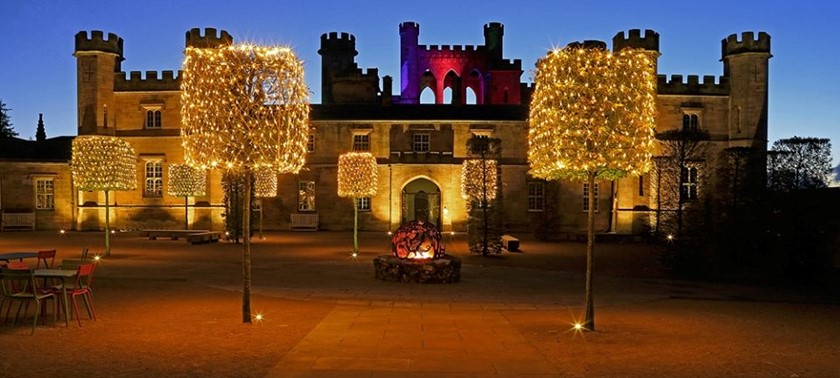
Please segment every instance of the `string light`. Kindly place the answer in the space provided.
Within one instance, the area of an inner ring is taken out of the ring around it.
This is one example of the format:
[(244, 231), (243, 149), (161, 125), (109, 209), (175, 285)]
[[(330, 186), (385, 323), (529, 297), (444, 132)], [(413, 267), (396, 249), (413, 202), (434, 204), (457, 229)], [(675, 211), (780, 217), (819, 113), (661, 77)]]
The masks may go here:
[(255, 178), (254, 183), (255, 196), (263, 198), (270, 197), (276, 197), (278, 192), (278, 178), (277, 173), (268, 167), (261, 167), (254, 170), (254, 174)]
[(136, 155), (129, 143), (122, 139), (110, 136), (79, 136), (73, 139), (72, 147), (71, 168), (74, 186), (77, 190), (90, 191), (124, 191), (136, 189)]
[(186, 48), (181, 83), (181, 135), (186, 164), (204, 168), (221, 166), (232, 169), (267, 167), (277, 173), (298, 173), (305, 161), (309, 124), (308, 90), (305, 83), (302, 63), (288, 47), (268, 47), (242, 44), (222, 46), (217, 48)]
[(529, 115), (528, 154), (531, 175), (545, 179), (571, 178), (584, 179), (591, 172), (596, 172), (600, 178), (608, 179), (620, 177), (627, 174), (638, 175), (649, 170), (654, 143), (656, 85), (654, 62), (649, 51), (627, 48), (615, 53), (600, 49), (567, 47), (550, 53), (538, 61), (535, 73), (535, 86)]
[(186, 164), (173, 163), (169, 165), (169, 184), (167, 192), (170, 196), (181, 197), (200, 197), (206, 195), (206, 170), (192, 167)]
[(484, 192), (486, 187), (486, 200), (491, 201), (496, 197), (498, 189), (497, 184), (497, 161), (492, 159), (466, 159), (462, 164), (461, 187), (461, 198), (479, 201), (483, 201), (485, 194)]
[(338, 167), (338, 195), (341, 197), (362, 198), (375, 196), (377, 189), (377, 166), (376, 159), (370, 152), (349, 152), (339, 156)]

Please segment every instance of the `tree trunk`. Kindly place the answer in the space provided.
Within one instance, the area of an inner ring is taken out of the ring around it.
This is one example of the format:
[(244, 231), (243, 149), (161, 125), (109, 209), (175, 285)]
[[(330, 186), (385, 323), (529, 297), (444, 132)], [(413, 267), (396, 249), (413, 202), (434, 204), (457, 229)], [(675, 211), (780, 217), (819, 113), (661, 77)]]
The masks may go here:
[(251, 287), (251, 271), (250, 236), (250, 213), (251, 209), (250, 198), (251, 187), (250, 172), (246, 171), (245, 175), (245, 185), (243, 207), (243, 292), (242, 315), (243, 323), (251, 323), (250, 295)]
[(110, 257), (110, 221), (109, 212), (110, 214), (109, 207), (109, 191), (105, 189), (105, 205), (106, 209), (105, 220), (105, 255)]
[(185, 230), (189, 230), (188, 213), (188, 196), (185, 196)]
[(588, 183), (589, 187), (588, 196), (588, 219), (587, 232), (586, 265), (585, 292), (585, 311), (583, 327), (589, 331), (595, 331), (593, 288), (593, 271), (594, 233), (594, 188), (596, 176), (594, 172), (590, 172), (588, 176)]
[(262, 199), (261, 197), (259, 200), (260, 207), (259, 205), (259, 236), (262, 241), (264, 239), (263, 232), (263, 213), (264, 211)]
[(483, 149), (481, 154), (482, 164), (482, 193), (483, 197), (482, 202), (483, 224), (482, 251), (482, 255), (485, 256), (489, 255), (488, 246), (488, 231), (489, 233), (488, 215), (487, 184), (487, 180), (486, 157)]
[(358, 252), (358, 238), (357, 234), (358, 230), (358, 205), (357, 198), (354, 197), (352, 200), (353, 200), (354, 213), (354, 241), (353, 256), (356, 257)]

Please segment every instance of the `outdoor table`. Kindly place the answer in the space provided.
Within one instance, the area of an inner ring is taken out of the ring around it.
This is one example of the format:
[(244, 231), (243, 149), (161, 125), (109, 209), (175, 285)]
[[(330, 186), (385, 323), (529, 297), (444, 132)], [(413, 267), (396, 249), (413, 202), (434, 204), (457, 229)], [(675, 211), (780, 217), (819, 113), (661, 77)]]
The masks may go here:
[(0, 260), (7, 262), (11, 260), (19, 260), (21, 261), (26, 258), (38, 258), (38, 252), (9, 252), (7, 253), (0, 253)]
[(59, 278), (61, 281), (61, 287), (63, 302), (65, 322), (69, 328), (69, 303), (67, 297), (67, 289), (68, 283), (65, 281), (69, 278), (77, 277), (77, 269), (70, 270), (54, 269), (34, 269), (34, 277), (53, 278)]

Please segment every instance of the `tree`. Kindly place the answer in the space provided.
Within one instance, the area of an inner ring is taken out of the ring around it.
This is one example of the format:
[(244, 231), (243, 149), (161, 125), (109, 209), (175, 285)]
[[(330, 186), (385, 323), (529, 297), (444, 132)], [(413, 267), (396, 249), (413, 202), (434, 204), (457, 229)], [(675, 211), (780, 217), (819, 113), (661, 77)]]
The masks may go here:
[(657, 203), (657, 216), (655, 230), (662, 231), (662, 209), (675, 211), (674, 231), (678, 240), (682, 234), (684, 222), (684, 211), (687, 203), (697, 199), (699, 192), (698, 184), (699, 180), (698, 172), (703, 164), (703, 158), (709, 136), (708, 131), (686, 128), (665, 131), (657, 134), (656, 138), (661, 142), (662, 152), (654, 161), (656, 165), (654, 172), (655, 192)]
[(339, 156), (338, 167), (338, 195), (341, 197), (348, 197), (352, 199), (354, 210), (354, 245), (352, 255), (354, 258), (358, 256), (358, 198), (371, 197), (376, 194), (377, 188), (377, 166), (376, 159), (370, 152), (349, 152)]
[(263, 234), (263, 215), (264, 209), (262, 201), (263, 198), (276, 197), (278, 188), (278, 179), (277, 175), (273, 170), (264, 168), (254, 170), (254, 195), (258, 198), (259, 214), (259, 233), (260, 239), (264, 239)]
[(768, 157), (768, 186), (770, 190), (777, 192), (787, 192), (796, 190), (826, 188), (830, 182), (830, 176), (832, 172), (831, 161), (831, 144), (828, 138), (806, 138), (795, 136), (793, 138), (781, 139), (774, 142)]
[(189, 197), (199, 197), (205, 195), (206, 183), (206, 170), (183, 164), (174, 163), (169, 165), (169, 184), (167, 192), (171, 196), (180, 197), (184, 197), (185, 201), (185, 230), (189, 230), (188, 211), (188, 205)]
[(244, 323), (252, 323), (250, 304), (251, 278), (250, 236), (251, 212), (251, 175), (254, 169), (266, 168), (278, 173), (297, 173), (305, 163), (309, 118), (308, 90), (304, 78), (302, 63), (288, 47), (267, 47), (244, 44), (221, 46), (217, 48), (186, 48), (181, 79), (181, 135), (187, 164), (204, 168), (219, 167), (244, 176), (243, 203), (242, 227), (244, 236), (243, 255), (243, 290), (242, 319)]
[(124, 140), (116, 137), (106, 136), (78, 136), (73, 140), (72, 147), (71, 168), (74, 186), (77, 190), (96, 191), (104, 191), (105, 197), (105, 256), (110, 255), (110, 226), (109, 191), (124, 191), (136, 189), (136, 155), (130, 144)]
[[(583, 180), (593, 189), (596, 180), (611, 180), (628, 175), (637, 176), (649, 170), (654, 140), (656, 85), (654, 63), (648, 51), (634, 49), (624, 49), (615, 53), (606, 52), (604, 42), (591, 42), (583, 44), (572, 44), (561, 50), (554, 50), (536, 63), (535, 87), (530, 108), (528, 159), (532, 176), (548, 180), (567, 179)], [(593, 293), (594, 214), (594, 190), (588, 190), (588, 205), (585, 310), (583, 328), (595, 331)]]
[(9, 115), (9, 111), (12, 109), (7, 108), (5, 104), (0, 99), (0, 138), (10, 138), (15, 137), (19, 134), (14, 131)]
[(467, 157), (462, 164), (461, 196), (468, 201), (469, 218), (468, 223), (468, 235), (470, 252), (480, 254), (484, 256), (501, 253), (501, 230), (498, 201), (499, 193), (500, 169), (497, 161), (501, 156), (500, 139), (480, 136), (474, 136), (467, 141)]

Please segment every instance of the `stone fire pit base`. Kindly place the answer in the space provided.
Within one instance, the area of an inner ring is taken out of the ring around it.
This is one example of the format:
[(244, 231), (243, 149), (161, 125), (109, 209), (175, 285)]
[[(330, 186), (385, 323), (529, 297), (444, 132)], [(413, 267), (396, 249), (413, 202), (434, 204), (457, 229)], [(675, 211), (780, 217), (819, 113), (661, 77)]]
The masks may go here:
[(461, 260), (457, 257), (446, 255), (438, 259), (402, 259), (389, 255), (382, 255), (374, 258), (375, 275), (377, 279), (396, 282), (437, 283), (451, 283), (458, 282), (460, 278)]

